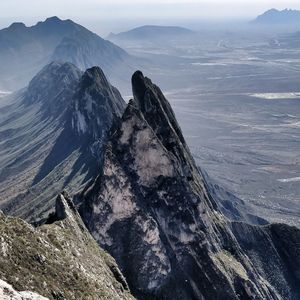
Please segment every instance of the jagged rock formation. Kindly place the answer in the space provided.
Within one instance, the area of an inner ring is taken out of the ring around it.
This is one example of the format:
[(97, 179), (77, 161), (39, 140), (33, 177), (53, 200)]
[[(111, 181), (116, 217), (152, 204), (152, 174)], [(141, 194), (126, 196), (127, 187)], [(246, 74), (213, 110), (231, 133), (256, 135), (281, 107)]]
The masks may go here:
[(298, 259), (300, 252), (298, 229), (282, 225), (270, 225), (263, 227), (253, 226), (238, 222), (232, 223), (222, 214), (217, 203), (206, 188), (205, 182), (198, 170), (187, 146), (170, 105), (158, 87), (140, 72), (136, 72), (132, 79), (134, 99), (130, 101), (119, 124), (112, 128), (111, 137), (107, 145), (102, 170), (92, 186), (85, 190), (81, 197), (80, 213), (86, 225), (98, 243), (114, 256), (126, 278), (135, 296), (141, 299), (300, 299), (299, 276), (300, 265)]
[[(0, 89), (5, 90), (15, 90), (25, 87), (33, 76), (44, 66), (54, 60), (60, 60), (72, 63), (83, 71), (96, 65), (104, 69), (106, 73), (115, 78), (119, 76), (123, 65), (127, 64), (131, 61), (131, 57), (121, 48), (93, 33), (82, 26), (70, 20), (62, 20), (56, 17), (52, 17), (31, 27), (27, 27), (22, 23), (14, 23), (7, 28), (0, 30), (0, 63), (1, 67), (0, 80)], [(115, 71), (116, 66), (120, 72)]]
[(6, 106), (0, 108), (0, 135), (1, 139), (0, 152), (0, 191), (1, 195), (0, 206), (6, 213), (21, 216), (31, 221), (42, 213), (46, 215), (52, 206), (57, 193), (67, 187), (68, 191), (73, 193), (84, 187), (94, 176), (100, 166), (102, 154), (102, 148), (107, 132), (114, 121), (122, 115), (125, 107), (125, 103), (117, 89), (110, 85), (100, 68), (94, 67), (84, 73), (70, 63), (53, 62), (45, 67), (32, 80), (27, 89), (12, 95)]
[[(112, 257), (100, 249), (85, 227), (71, 200), (65, 193), (58, 195), (56, 202), (56, 212), (49, 217), (48, 224), (35, 228), (20, 219), (4, 216), (1, 212), (0, 219), (0, 280), (0, 299), (47, 299), (36, 294), (25, 292), (18, 293), (12, 289), (21, 290), (29, 290), (51, 299), (77, 299), (117, 299), (121, 300), (132, 299), (126, 282)], [(5, 282), (13, 286), (8, 286)]]

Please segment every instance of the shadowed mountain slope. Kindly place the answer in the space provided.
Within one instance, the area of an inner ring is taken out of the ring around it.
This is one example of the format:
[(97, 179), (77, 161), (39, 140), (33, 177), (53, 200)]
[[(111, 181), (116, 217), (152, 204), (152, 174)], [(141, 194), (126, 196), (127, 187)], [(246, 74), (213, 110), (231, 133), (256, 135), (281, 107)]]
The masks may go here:
[[(27, 85), (30, 79), (45, 65), (54, 60), (59, 60), (73, 63), (82, 70), (85, 70), (96, 65), (104, 69), (107, 74), (113, 77), (118, 77), (123, 64), (127, 64), (131, 57), (122, 49), (110, 42), (103, 39), (82, 26), (70, 20), (62, 20), (56, 17), (52, 17), (31, 27), (27, 27), (22, 23), (13, 23), (10, 27), (0, 30), (0, 63), (1, 67), (0, 78), (0, 89), (5, 90), (16, 90)], [(115, 67), (119, 68), (119, 72), (116, 72)]]
[(121, 116), (125, 107), (125, 103), (117, 89), (110, 85), (101, 69), (97, 67), (89, 69), (84, 73), (72, 64), (67, 63), (53, 62), (45, 67), (30, 83), (27, 89), (10, 96), (8, 104), (0, 108), (0, 134), (1, 138), (0, 151), (0, 187), (1, 199), (0, 206), (5, 212), (33, 220), (36, 216), (49, 209), (53, 204), (53, 200), (56, 194), (67, 186), (70, 192), (77, 192), (90, 181), (98, 170), (101, 161), (103, 144), (106, 138), (106, 134), (115, 119)]
[[(100, 249), (85, 227), (71, 200), (65, 193), (58, 196), (56, 202), (56, 210), (50, 223), (37, 228), (33, 227), (21, 219), (6, 217), (0, 211), (0, 229), (1, 235), (0, 246), (0, 297), (3, 279), (17, 290), (29, 290), (51, 299), (102, 299), (117, 299), (121, 300), (132, 299), (128, 286), (112, 257)], [(27, 292), (19, 293), (19, 298), (15, 291), (7, 292), (12, 288), (6, 285), (3, 289), (3, 299), (37, 299), (47, 299)]]

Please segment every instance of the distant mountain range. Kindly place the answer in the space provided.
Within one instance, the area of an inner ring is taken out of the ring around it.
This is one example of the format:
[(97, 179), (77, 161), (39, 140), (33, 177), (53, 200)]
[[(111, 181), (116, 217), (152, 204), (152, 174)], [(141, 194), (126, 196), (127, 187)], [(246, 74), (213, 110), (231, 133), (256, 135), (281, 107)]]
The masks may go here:
[(182, 27), (174, 26), (160, 26), (150, 25), (146, 25), (144, 26), (138, 27), (128, 31), (119, 33), (117, 34), (111, 33), (107, 38), (112, 41), (117, 40), (141, 40), (150, 39), (171, 38), (182, 37), (180, 36), (191, 35), (195, 33), (193, 31)]
[(109, 75), (113, 74), (113, 69), (117, 66), (120, 70), (122, 63), (129, 59), (129, 55), (121, 48), (91, 32), (82, 26), (70, 20), (62, 20), (56, 17), (52, 17), (31, 27), (27, 27), (22, 23), (14, 23), (7, 28), (0, 30), (0, 90), (15, 90), (27, 85), (30, 79), (44, 66), (54, 60), (59, 60), (72, 63), (82, 70), (86, 69), (93, 66), (100, 66)]
[(300, 25), (300, 11), (298, 10), (287, 9), (283, 10), (271, 9), (259, 16), (252, 22), (253, 24), (268, 25)]

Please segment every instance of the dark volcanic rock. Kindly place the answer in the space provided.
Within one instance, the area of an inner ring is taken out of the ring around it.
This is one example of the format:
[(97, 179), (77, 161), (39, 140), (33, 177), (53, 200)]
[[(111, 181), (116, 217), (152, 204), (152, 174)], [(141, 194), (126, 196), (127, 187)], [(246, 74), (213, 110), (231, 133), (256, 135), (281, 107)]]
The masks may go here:
[[(289, 294), (289, 299), (296, 299), (297, 291), (298, 274), (290, 266), (290, 261), (300, 250), (296, 243), (282, 254), (280, 262), (275, 259), (275, 252), (269, 253), (269, 261), (275, 261), (267, 267), (274, 278), (284, 276), (285, 284), (279, 285), (266, 274), (267, 268), (260, 265), (261, 260), (252, 258), (257, 256), (263, 260), (265, 245), (255, 245), (265, 231), (271, 230), (239, 223), (231, 223), (222, 214), (217, 204), (207, 189), (203, 178), (196, 167), (170, 105), (158, 87), (140, 72), (136, 72), (132, 78), (134, 100), (130, 101), (119, 125), (113, 127), (103, 162), (103, 170), (90, 188), (86, 189), (82, 196), (84, 200), (80, 208), (81, 215), (86, 225), (98, 243), (111, 253), (117, 261), (135, 295), (141, 299), (279, 299)], [(269, 248), (276, 248), (282, 236), (275, 237), (272, 232), (265, 241)], [(282, 230), (295, 242), (299, 233), (296, 229), (288, 230)], [(282, 274), (280, 265), (285, 265), (286, 273)]]

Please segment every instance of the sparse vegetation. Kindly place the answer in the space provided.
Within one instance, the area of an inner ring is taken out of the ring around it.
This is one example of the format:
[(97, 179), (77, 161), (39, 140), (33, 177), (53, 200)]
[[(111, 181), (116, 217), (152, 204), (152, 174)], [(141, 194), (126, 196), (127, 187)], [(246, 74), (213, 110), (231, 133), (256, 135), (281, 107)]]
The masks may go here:
[(84, 227), (80, 222), (76, 215), (49, 225), (44, 225), (39, 228), (34, 228), (21, 219), (7, 217), (1, 214), (0, 219), (0, 231), (1, 235), (0, 244), (0, 278), (12, 285), (17, 290), (30, 290), (51, 299), (82, 299), (86, 300), (103, 299), (132, 299), (125, 280), (120, 281), (115, 272), (118, 268), (113, 258), (101, 250)]

